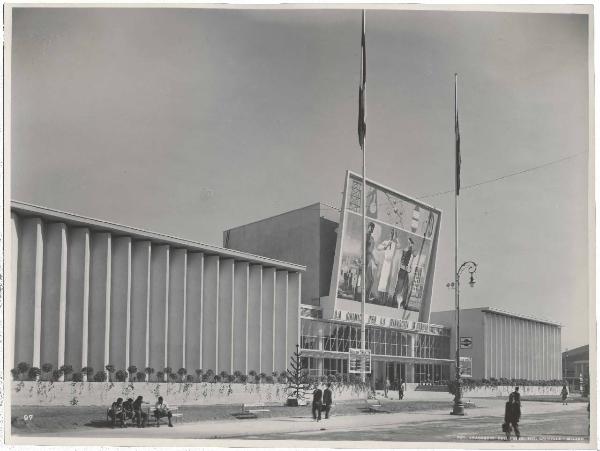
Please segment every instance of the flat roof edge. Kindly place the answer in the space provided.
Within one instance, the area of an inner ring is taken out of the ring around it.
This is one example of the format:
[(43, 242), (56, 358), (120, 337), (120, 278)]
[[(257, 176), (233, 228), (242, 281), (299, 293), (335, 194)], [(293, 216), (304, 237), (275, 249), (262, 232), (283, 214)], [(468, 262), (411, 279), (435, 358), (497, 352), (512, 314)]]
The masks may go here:
[(267, 267), (296, 271), (306, 271), (306, 266), (234, 250), (222, 248), (217, 246), (203, 243), (137, 228), (114, 223), (99, 219), (91, 218), (76, 214), (52, 209), (19, 201), (12, 200), (10, 206), (12, 211), (31, 216), (40, 216), (56, 221), (63, 221), (83, 227), (89, 227), (129, 235), (137, 239), (142, 239), (170, 244), (181, 247), (186, 247), (194, 251), (206, 253), (248, 262), (252, 264), (261, 264)]

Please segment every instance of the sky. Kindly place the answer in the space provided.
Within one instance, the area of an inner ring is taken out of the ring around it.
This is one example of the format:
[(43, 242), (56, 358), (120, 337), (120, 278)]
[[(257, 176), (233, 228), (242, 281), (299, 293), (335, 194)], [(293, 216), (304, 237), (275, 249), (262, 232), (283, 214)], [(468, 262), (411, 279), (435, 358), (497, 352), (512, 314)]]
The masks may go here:
[[(346, 169), (360, 172), (362, 161), (357, 135), (361, 11), (357, 10), (208, 10), (204, 9), (14, 8), (12, 22), (11, 199), (221, 246), (223, 230), (318, 202), (340, 207)], [(433, 292), (432, 311), (454, 307), (454, 293), (445, 287), (453, 279), (454, 249), (454, 73), (458, 73), (463, 188), (459, 198), (459, 260), (477, 261), (476, 287), (461, 289), (461, 308), (492, 306), (561, 322), (563, 349), (588, 344), (588, 106), (588, 16), (573, 14), (554, 14), (368, 10), (366, 20), (367, 72), (367, 177), (443, 210)]]

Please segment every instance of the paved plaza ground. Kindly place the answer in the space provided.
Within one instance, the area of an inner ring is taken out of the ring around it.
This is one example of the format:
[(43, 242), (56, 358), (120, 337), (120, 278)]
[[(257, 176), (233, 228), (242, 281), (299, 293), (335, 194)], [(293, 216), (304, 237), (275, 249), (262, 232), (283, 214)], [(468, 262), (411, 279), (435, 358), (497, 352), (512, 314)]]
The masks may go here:
[[(166, 439), (253, 440), (285, 441), (292, 440), (354, 442), (359, 441), (412, 442), (445, 441), (469, 442), (505, 440), (501, 430), (505, 400), (497, 398), (472, 400), (476, 404), (467, 409), (464, 417), (449, 416), (452, 404), (451, 400), (405, 401), (385, 400), (382, 405), (391, 413), (366, 413), (364, 402), (342, 403), (336, 405), (332, 418), (318, 422), (311, 419), (309, 407), (292, 408), (276, 407), (269, 408), (269, 412), (259, 413), (259, 419), (237, 420), (230, 414), (236, 410), (235, 406), (220, 406), (186, 409), (184, 422), (176, 423), (174, 428), (160, 427), (113, 429), (105, 425), (105, 409), (94, 407), (81, 407), (29, 408), (35, 419), (24, 425), (21, 420), (25, 407), (13, 408), (13, 434), (18, 437), (60, 437), (119, 439), (131, 438)], [(521, 424), (522, 442), (570, 442), (585, 443), (588, 439), (588, 421), (587, 402), (573, 402), (566, 406), (549, 399), (523, 401)], [(43, 424), (50, 416), (54, 420)]]

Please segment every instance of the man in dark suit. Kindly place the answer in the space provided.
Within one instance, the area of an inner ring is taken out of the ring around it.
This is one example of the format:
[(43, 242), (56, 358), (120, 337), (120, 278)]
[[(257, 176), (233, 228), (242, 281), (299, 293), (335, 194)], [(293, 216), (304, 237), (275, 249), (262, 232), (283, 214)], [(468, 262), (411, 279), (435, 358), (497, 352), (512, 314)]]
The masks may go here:
[(331, 383), (328, 383), (326, 388), (323, 393), (323, 402), (325, 406), (325, 419), (329, 419), (329, 413), (331, 408), (332, 402), (332, 398)]
[(520, 409), (521, 403), (521, 396), (519, 392), (519, 388), (520, 387), (516, 386), (514, 392), (511, 393), (511, 396), (513, 396), (514, 400), (515, 403), (518, 404), (518, 405)]
[(321, 415), (322, 399), (323, 393), (321, 389), (317, 386), (313, 393), (312, 410), (313, 418), (318, 421), (322, 420), (321, 419)]

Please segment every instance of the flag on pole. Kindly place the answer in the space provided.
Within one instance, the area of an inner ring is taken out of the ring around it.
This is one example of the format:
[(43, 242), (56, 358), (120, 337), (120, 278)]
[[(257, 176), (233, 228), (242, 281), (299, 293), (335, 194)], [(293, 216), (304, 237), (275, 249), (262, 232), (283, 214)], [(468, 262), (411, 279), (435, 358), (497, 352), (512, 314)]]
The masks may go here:
[(459, 119), (458, 115), (457, 94), (457, 74), (455, 74), (455, 148), (456, 156), (455, 154), (456, 164), (456, 172), (455, 176), (456, 180), (456, 195), (459, 196), (460, 186), (460, 175), (461, 165), (460, 142)]
[(366, 85), (366, 57), (365, 34), (365, 12), (363, 9), (362, 16), (362, 25), (361, 48), (361, 71), (359, 91), (359, 101), (358, 124), (358, 133), (359, 145), (364, 152), (364, 146), (366, 134), (366, 91), (365, 93)]

